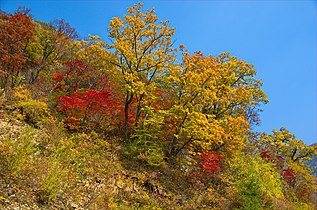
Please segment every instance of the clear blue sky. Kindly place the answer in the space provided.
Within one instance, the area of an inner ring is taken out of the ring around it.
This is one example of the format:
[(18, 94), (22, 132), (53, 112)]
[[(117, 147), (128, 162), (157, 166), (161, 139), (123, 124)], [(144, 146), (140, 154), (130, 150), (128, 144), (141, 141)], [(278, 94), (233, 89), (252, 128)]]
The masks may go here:
[[(264, 111), (261, 115), (262, 125), (256, 130), (268, 132), (281, 127), (286, 127), (300, 139), (304, 140), (308, 145), (317, 141), (316, 120), (317, 116), (316, 109), (317, 70), (316, 57), (317, 40), (316, 29), (316, 9), (317, 5), (316, 1), (198, 1), (169, 1), (145, 1), (145, 8), (155, 8), (160, 20), (171, 20), (171, 26), (176, 27), (176, 45), (183, 44), (192, 52), (199, 50), (207, 54), (215, 55), (221, 52), (229, 51), (234, 55), (254, 65), (258, 72), (257, 77), (262, 79), (264, 83), (263, 88), (271, 102), (263, 107)], [(63, 18), (76, 28), (82, 38), (90, 34), (99, 35), (107, 40), (107, 29), (110, 19), (115, 16), (123, 16), (127, 8), (137, 1), (118, 1), (104, 0), (94, 1), (74, 0), (64, 1), (60, 0), (50, 1), (32, 0), (34, 1), (0, 0), (0, 8), (7, 12), (12, 12), (20, 5), (26, 6), (30, 8), (35, 19), (50, 21), (56, 18)]]

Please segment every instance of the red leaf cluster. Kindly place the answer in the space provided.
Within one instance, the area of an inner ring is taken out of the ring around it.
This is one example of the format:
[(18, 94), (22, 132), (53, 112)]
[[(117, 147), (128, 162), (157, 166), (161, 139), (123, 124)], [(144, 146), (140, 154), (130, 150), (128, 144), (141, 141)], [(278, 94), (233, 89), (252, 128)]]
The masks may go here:
[(284, 179), (289, 185), (293, 185), (295, 183), (296, 175), (294, 170), (290, 168), (284, 168), (282, 172), (282, 175)]
[(204, 150), (202, 154), (196, 157), (200, 160), (200, 166), (205, 174), (212, 175), (215, 173), (215, 172), (220, 170), (220, 163), (223, 159), (223, 156), (222, 156), (218, 154), (214, 151), (208, 151)]
[(84, 111), (89, 109), (89, 111), (97, 111), (110, 107), (115, 103), (110, 99), (111, 95), (107, 88), (105, 88), (99, 91), (97, 90), (89, 90), (85, 92), (81, 93), (76, 92), (71, 96), (67, 96), (65, 95), (55, 99), (61, 106), (57, 109), (61, 111), (63, 110), (67, 110), (67, 109), (72, 111), (76, 109), (77, 110), (79, 110)]
[(275, 163), (276, 163), (279, 167), (284, 160), (284, 158), (280, 155), (273, 155), (271, 154), (267, 151), (263, 151), (260, 153), (260, 157), (263, 159), (265, 159), (270, 162)]
[(273, 162), (274, 159), (271, 155), (270, 156), (268, 151), (264, 151), (260, 153), (260, 157), (263, 159), (267, 159), (268, 161)]
[(107, 77), (82, 61), (77, 59), (65, 63), (65, 69), (59, 72), (55, 72), (53, 79), (57, 84), (54, 90), (58, 96), (55, 99), (58, 105), (57, 111), (63, 111), (67, 116), (66, 122), (77, 125), (80, 123), (88, 121), (101, 124), (105, 120), (114, 124), (116, 123), (115, 117), (121, 119), (117, 116), (123, 114), (119, 102), (114, 99), (112, 92), (110, 89), (112, 85), (108, 83)]
[(103, 74), (87, 64), (82, 61), (78, 59), (74, 59), (65, 63), (65, 68), (62, 70), (54, 73), (53, 79), (56, 83), (55, 91), (65, 91), (72, 93), (76, 92), (80, 89), (87, 89), (85, 90), (94, 89), (101, 89), (107, 85), (107, 77)]
[(262, 151), (260, 154), (260, 157), (263, 159), (265, 159), (270, 162), (275, 163), (277, 168), (280, 172), (280, 173), (283, 178), (289, 185), (293, 185), (296, 179), (295, 171), (293, 169), (287, 168), (283, 168), (284, 163), (285, 159), (282, 156), (278, 155), (273, 155), (268, 153), (270, 152), (266, 151)]

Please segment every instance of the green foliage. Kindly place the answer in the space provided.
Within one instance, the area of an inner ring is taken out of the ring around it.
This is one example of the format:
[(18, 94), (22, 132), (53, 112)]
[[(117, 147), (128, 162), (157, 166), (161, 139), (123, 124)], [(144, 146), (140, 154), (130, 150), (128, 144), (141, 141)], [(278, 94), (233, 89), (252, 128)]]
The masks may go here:
[(0, 159), (2, 159), (10, 172), (9, 175), (16, 179), (18, 179), (26, 173), (28, 173), (28, 169), (32, 168), (32, 166), (35, 162), (34, 156), (38, 150), (36, 147), (37, 143), (38, 136), (39, 134), (36, 129), (28, 126), (20, 128), (18, 135), (14, 137), (9, 136), (13, 134), (8, 131), (7, 135), (2, 135), (0, 138), (2, 144), (0, 144)]
[(69, 184), (67, 181), (67, 177), (69, 177), (69, 171), (66, 170), (62, 168), (61, 163), (60, 165), (59, 160), (53, 160), (49, 168), (45, 174), (43, 179), (39, 187), (40, 192), (39, 193), (39, 199), (40, 201), (45, 203), (55, 201), (60, 194), (67, 189)]
[(142, 121), (131, 137), (131, 142), (127, 143), (126, 153), (142, 161), (143, 161), (152, 166), (158, 166), (163, 164), (167, 154), (166, 149), (166, 145), (162, 142), (160, 138), (162, 134), (161, 130), (164, 118), (160, 117), (160, 115), (155, 114), (155, 109), (147, 107), (142, 109), (148, 113), (149, 117), (150, 115), (149, 119)]
[(151, 135), (152, 134), (144, 130), (139, 130), (135, 132), (135, 135), (133, 135), (133, 141), (129, 143), (127, 147), (126, 148), (126, 154), (130, 155), (133, 157), (145, 162), (151, 166), (159, 166), (164, 163), (165, 156), (164, 151), (164, 146), (162, 142), (155, 138), (155, 136)]
[(275, 172), (272, 164), (266, 162), (257, 156), (241, 155), (230, 161), (230, 170), (232, 174), (234, 186), (236, 187), (244, 209), (261, 209), (265, 206), (271, 204), (273, 198), (282, 198), (283, 196), (281, 179), (279, 174)]
[[(273, 162), (276, 166), (275, 170), (283, 175), (285, 187), (284, 187), (289, 200), (297, 200), (302, 201), (308, 203), (312, 202), (311, 195), (315, 192), (317, 192), (316, 177), (312, 176), (312, 171), (307, 165), (307, 161), (311, 160), (312, 156), (317, 153), (316, 147), (306, 145), (303, 141), (296, 139), (296, 136), (288, 131), (286, 128), (281, 128), (279, 131), (273, 130), (273, 134), (267, 134), (263, 133), (260, 137), (260, 139), (255, 143), (258, 151), (264, 152), (268, 155), (267, 161)], [(292, 170), (292, 179), (290, 183), (289, 177), (282, 173), (286, 170)], [(276, 157), (280, 157), (277, 160)]]

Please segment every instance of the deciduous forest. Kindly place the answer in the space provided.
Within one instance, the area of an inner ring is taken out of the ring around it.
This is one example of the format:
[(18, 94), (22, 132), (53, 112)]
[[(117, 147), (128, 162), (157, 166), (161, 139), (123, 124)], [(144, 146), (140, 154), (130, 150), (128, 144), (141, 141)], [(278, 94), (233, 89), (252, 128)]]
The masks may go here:
[(317, 192), (316, 173), (316, 163), (310, 161), (317, 153), (317, 146), (307, 145), (285, 128), (277, 128), (270, 133), (255, 132), (253, 128), (260, 124), (260, 113), (269, 101), (262, 88), (263, 84), (257, 76), (253, 65), (227, 52), (216, 55), (206, 55), (198, 50), (191, 54), (184, 45), (175, 46), (174, 34), (175, 28), (170, 27), (169, 21), (159, 19), (153, 10), (145, 10), (140, 2), (128, 8), (126, 14), (112, 19), (108, 27), (108, 39), (104, 40), (95, 34), (86, 39), (79, 39), (76, 30), (65, 20), (59, 19), (48, 22), (34, 20), (29, 9), (20, 8), (13, 14), (0, 12), (0, 209), (229, 209), (247, 209), (251, 210), (266, 209), (316, 209)]

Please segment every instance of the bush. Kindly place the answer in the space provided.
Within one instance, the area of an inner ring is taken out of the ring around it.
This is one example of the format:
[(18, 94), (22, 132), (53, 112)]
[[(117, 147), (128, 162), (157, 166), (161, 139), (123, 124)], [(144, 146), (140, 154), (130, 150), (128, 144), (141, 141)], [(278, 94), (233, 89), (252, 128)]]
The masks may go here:
[(132, 142), (128, 143), (128, 144), (125, 150), (125, 153), (132, 156), (132, 157), (145, 162), (149, 165), (152, 166), (159, 166), (164, 163), (165, 155), (163, 149), (164, 146), (162, 142), (146, 132), (141, 130), (137, 131), (136, 131), (135, 135), (131, 137), (133, 138)]
[(17, 138), (13, 133), (9, 133), (5, 137), (3, 134), (0, 138), (2, 144), (0, 144), (0, 158), (2, 159), (10, 173), (9, 173), (11, 177), (15, 178), (19, 178), (25, 174), (30, 167), (36, 162), (34, 157), (37, 151), (36, 144), (37, 146), (37, 141), (39, 133), (33, 128), (27, 126), (25, 127), (21, 127), (21, 134), (17, 134)]
[(42, 122), (48, 115), (48, 111), (47, 104), (44, 102), (38, 100), (32, 99), (31, 94), (28, 90), (23, 88), (24, 87), (19, 87), (14, 90), (13, 96), (13, 100), (14, 104), (20, 111), (20, 112), (17, 117), (21, 120), (22, 120), (32, 125), (39, 126), (40, 126)]
[(39, 200), (44, 203), (49, 203), (47, 202), (55, 201), (57, 197), (63, 193), (63, 191), (67, 189), (69, 184), (67, 181), (67, 177), (69, 176), (69, 171), (63, 168), (63, 166), (58, 162), (60, 161), (56, 159), (54, 160), (53, 160), (49, 168), (45, 174), (39, 188)]
[(269, 208), (273, 205), (272, 199), (277, 198), (283, 198), (282, 187), (282, 183), (280, 175), (274, 171), (273, 165), (262, 160), (259, 156), (241, 155), (232, 160), (230, 163), (234, 186), (238, 189), (238, 194), (243, 206), (242, 210), (243, 209), (247, 209), (254, 210), (258, 209)]

